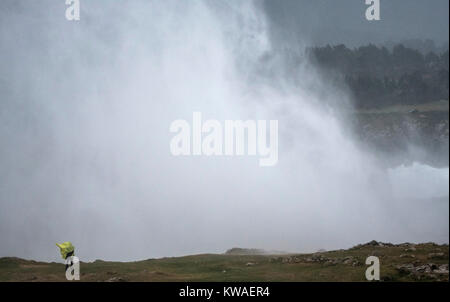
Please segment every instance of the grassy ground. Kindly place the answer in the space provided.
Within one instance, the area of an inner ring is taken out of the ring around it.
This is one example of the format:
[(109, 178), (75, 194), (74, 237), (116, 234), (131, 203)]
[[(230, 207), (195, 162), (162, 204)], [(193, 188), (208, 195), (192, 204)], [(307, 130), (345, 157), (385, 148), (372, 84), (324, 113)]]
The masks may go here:
[[(448, 274), (431, 274), (406, 273), (397, 268), (400, 265), (413, 263), (417, 267), (421, 265), (432, 263), (437, 265), (448, 264), (449, 250), (448, 245), (437, 245), (431, 244), (383, 246), (363, 245), (347, 250), (342, 250), (311, 254), (279, 255), (242, 255), (208, 254), (172, 258), (152, 259), (134, 262), (113, 262), (97, 261), (90, 263), (81, 263), (81, 281), (365, 281), (366, 258), (371, 255), (379, 257), (381, 270), (381, 279), (385, 281), (448, 281)], [(39, 262), (14, 258), (0, 258), (0, 281), (65, 281), (64, 264)]]

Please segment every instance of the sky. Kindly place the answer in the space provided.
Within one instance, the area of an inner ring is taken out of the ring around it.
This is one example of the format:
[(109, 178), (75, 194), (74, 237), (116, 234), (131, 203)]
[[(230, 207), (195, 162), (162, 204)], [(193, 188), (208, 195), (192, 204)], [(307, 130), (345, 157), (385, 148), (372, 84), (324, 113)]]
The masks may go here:
[(399, 42), (412, 39), (433, 39), (437, 45), (448, 44), (449, 28), (449, 1), (443, 0), (390, 0), (380, 1), (380, 21), (366, 21), (365, 12), (368, 6), (363, 0), (343, 0), (339, 1), (319, 0), (314, 1), (306, 0), (290, 0), (276, 1), (264, 0), (263, 5), (271, 24), (273, 38), (282, 44), (297, 40), (306, 41), (313, 45), (338, 44), (343, 43), (350, 47), (355, 47), (369, 43), (378, 44), (390, 41)]
[[(438, 39), (448, 32), (448, 13), (443, 13), (446, 2), (436, 1), (436, 6), (412, 1), (394, 1), (410, 5), (400, 13), (401, 4), (392, 5), (393, 11), (382, 1), (382, 21), (377, 25), (369, 24), (363, 18), (364, 7), (358, 1), (348, 2), (343, 6), (329, 8), (324, 1), (305, 2), (277, 1), (266, 2), (238, 1), (81, 1), (81, 21), (66, 21), (64, 1), (32, 1), (2, 0), (0, 6), (0, 255), (50, 261), (60, 261), (56, 242), (72, 241), (81, 261), (104, 260), (132, 260), (200, 253), (221, 253), (233, 246), (297, 252), (344, 248), (374, 239), (395, 242), (448, 241), (448, 168), (439, 169), (417, 164), (388, 170), (376, 156), (361, 148), (348, 129), (339, 109), (328, 104), (352, 104), (346, 91), (328, 85), (309, 61), (302, 62), (294, 72), (303, 81), (293, 84), (281, 54), (262, 60), (281, 45), (288, 47), (348, 39), (353, 43), (365, 43), (368, 32), (373, 31), (380, 39), (419, 37)], [(260, 167), (255, 156), (173, 156), (170, 151), (171, 123), (182, 118), (192, 124), (193, 112), (201, 112), (204, 119), (225, 120), (278, 120), (278, 164), (272, 167)], [(290, 36), (295, 36), (296, 44), (291, 44)]]

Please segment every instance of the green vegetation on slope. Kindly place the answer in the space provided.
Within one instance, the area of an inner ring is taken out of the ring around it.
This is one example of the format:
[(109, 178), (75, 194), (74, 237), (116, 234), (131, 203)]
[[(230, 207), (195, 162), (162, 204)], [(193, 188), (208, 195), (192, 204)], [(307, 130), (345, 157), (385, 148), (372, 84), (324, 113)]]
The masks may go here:
[[(448, 245), (437, 245), (432, 243), (422, 244), (402, 244), (398, 245), (384, 244), (373, 241), (347, 250), (341, 250), (308, 254), (272, 255), (249, 255), (207, 254), (170, 258), (154, 259), (132, 262), (109, 262), (98, 260), (91, 263), (81, 263), (81, 281), (365, 281), (365, 259), (371, 255), (379, 257), (381, 266), (381, 280), (386, 281), (448, 281)], [(64, 264), (39, 262), (13, 258), (0, 258), (0, 281), (65, 281)]]

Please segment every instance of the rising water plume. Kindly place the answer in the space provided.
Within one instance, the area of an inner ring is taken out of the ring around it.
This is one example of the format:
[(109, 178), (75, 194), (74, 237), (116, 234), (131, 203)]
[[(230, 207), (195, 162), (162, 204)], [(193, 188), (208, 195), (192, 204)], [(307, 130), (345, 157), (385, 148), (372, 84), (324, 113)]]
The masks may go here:
[[(385, 241), (427, 241), (448, 242), (448, 204), (430, 198), (448, 196), (448, 169), (439, 170), (417, 164), (412, 167), (390, 170), (379, 164), (380, 159), (361, 148), (348, 129), (340, 109), (351, 107), (351, 101), (346, 93), (323, 80), (305, 56), (292, 73), (288, 61), (272, 42), (264, 10), (252, 1), (243, 1), (230, 5), (220, 1), (134, 1), (83, 1), (80, 23), (64, 20), (64, 1), (5, 1), (0, 16), (0, 99), (0, 255), (49, 260), (59, 258), (53, 243), (70, 240), (76, 245), (80, 259), (128, 260), (222, 251), (235, 246), (302, 252), (347, 247), (374, 239)], [(200, 111), (204, 117), (219, 120), (273, 119), (279, 121), (279, 159), (277, 166), (261, 168), (254, 157), (174, 157), (169, 151), (169, 124), (176, 119), (191, 120), (193, 111)], [(430, 194), (416, 195), (420, 187), (430, 189)]]

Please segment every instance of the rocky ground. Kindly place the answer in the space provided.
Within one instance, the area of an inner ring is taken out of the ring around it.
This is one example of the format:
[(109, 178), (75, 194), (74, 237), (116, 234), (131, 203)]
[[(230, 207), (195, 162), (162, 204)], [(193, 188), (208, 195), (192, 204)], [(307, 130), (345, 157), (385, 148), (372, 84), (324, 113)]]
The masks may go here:
[[(418, 281), (432, 280), (441, 281), (448, 281), (449, 276), (448, 253), (448, 246), (442, 246), (432, 243), (415, 245), (417, 244), (405, 243), (397, 245), (389, 243), (385, 243), (374, 241), (361, 245), (356, 246), (350, 250), (364, 250), (371, 247), (376, 248), (372, 253), (382, 259), (389, 257), (391, 250), (395, 248), (399, 251), (405, 252), (395, 257), (403, 259), (402, 264), (395, 264), (389, 260), (389, 269), (393, 268), (402, 276)], [(357, 256), (330, 257), (323, 253), (318, 253), (306, 256), (288, 256), (271, 258), (271, 261), (280, 261), (283, 263), (318, 263), (327, 266), (335, 266), (340, 264), (349, 265), (355, 267), (364, 265)], [(384, 281), (392, 281), (396, 278), (395, 274), (387, 274), (381, 279)], [(426, 254), (422, 252), (426, 249), (433, 250), (434, 252)], [(383, 249), (390, 253), (382, 253)], [(448, 262), (443, 264), (441, 259)], [(439, 259), (439, 263), (435, 262)]]
[[(409, 243), (395, 244), (372, 241), (346, 250), (325, 251), (309, 254), (288, 254), (270, 255), (263, 251), (255, 249), (232, 249), (224, 254), (208, 254), (169, 258), (154, 259), (132, 262), (113, 262), (98, 260), (87, 263), (81, 262), (81, 281), (98, 281), (109, 282), (132, 281), (334, 281), (366, 281), (365, 272), (368, 266), (365, 262), (368, 256), (377, 256), (380, 261), (380, 281), (415, 281), (448, 282), (449, 278), (448, 264), (449, 254), (449, 245), (440, 245), (432, 243), (416, 244)], [(0, 258), (0, 281), (65, 281), (64, 268), (63, 263), (54, 263), (40, 262), (15, 258)], [(251, 254), (244, 254), (247, 250)]]

